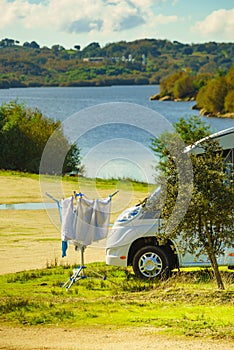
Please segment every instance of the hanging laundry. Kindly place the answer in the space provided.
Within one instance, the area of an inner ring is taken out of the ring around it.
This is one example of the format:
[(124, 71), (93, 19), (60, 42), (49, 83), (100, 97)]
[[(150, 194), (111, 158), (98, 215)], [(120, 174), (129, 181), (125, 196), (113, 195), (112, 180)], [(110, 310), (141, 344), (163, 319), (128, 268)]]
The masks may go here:
[(92, 237), (90, 237), (89, 230), (89, 226), (91, 222), (94, 208), (94, 200), (90, 200), (88, 199), (83, 197), (79, 197), (77, 201), (77, 213), (76, 234), (76, 240), (77, 242), (86, 246), (92, 243)]
[(76, 236), (76, 240), (86, 246), (91, 244), (94, 241), (102, 240), (107, 236), (110, 219), (110, 214), (111, 198), (94, 200), (90, 200), (83, 197), (78, 199), (77, 206), (77, 213)]
[(61, 228), (62, 248), (62, 257), (66, 256), (67, 245), (67, 241), (71, 241), (72, 244), (86, 246), (91, 244), (94, 241), (102, 240), (107, 236), (110, 219), (111, 197), (104, 199), (100, 199), (92, 200), (88, 199), (83, 196), (79, 196), (75, 205), (73, 196), (66, 199), (62, 200), (61, 204), (62, 208), (62, 224)]
[(68, 242), (66, 241), (62, 241), (62, 258), (66, 256), (66, 254), (68, 247)]
[(96, 241), (101, 240), (107, 237), (109, 226), (110, 220), (111, 200), (110, 198), (106, 198), (108, 199), (103, 199), (95, 200), (94, 207), (93, 215), (92, 217), (91, 224), (94, 229), (94, 232), (93, 241)]
[(74, 197), (72, 196), (70, 197), (62, 200), (61, 203), (62, 211), (61, 209), (62, 215), (61, 235), (62, 241), (72, 240), (76, 238), (76, 228), (77, 214), (77, 210), (74, 205)]

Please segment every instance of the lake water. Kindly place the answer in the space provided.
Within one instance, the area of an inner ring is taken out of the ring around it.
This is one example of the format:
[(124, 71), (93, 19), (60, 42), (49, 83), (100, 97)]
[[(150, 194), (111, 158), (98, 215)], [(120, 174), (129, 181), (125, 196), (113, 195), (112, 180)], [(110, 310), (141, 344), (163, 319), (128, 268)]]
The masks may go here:
[[(192, 115), (199, 115), (198, 111), (190, 110), (195, 102), (170, 102), (150, 101), (149, 97), (159, 91), (159, 86), (123, 86), (101, 87), (69, 87), (27, 88), (0, 90), (0, 104), (14, 100), (24, 103), (28, 106), (37, 108), (46, 116), (63, 122), (69, 140), (76, 141), (81, 148), (82, 160), (86, 170), (86, 177), (119, 178), (125, 177), (148, 182), (153, 182), (155, 172), (154, 168), (157, 160), (150, 149), (150, 138), (160, 134), (165, 124), (167, 129), (181, 117), (187, 118)], [(229, 119), (209, 118), (203, 117), (204, 121), (211, 126), (213, 132), (234, 126), (234, 120)]]
[(0, 210), (34, 210), (51, 209), (58, 208), (57, 204), (53, 203), (44, 203), (40, 202), (36, 203), (35, 202), (33, 203), (25, 203), (7, 204), (0, 204)]

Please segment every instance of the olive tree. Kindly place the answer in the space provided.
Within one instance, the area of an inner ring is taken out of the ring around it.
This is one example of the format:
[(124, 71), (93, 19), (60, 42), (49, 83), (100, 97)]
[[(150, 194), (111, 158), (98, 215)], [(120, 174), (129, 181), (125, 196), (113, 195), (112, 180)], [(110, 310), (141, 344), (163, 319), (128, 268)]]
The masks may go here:
[[(224, 289), (224, 285), (220, 273), (217, 261), (218, 257), (224, 252), (224, 246), (234, 246), (234, 198), (233, 189), (229, 183), (228, 173), (226, 171), (222, 155), (222, 150), (217, 142), (208, 138), (202, 143), (203, 153), (198, 155), (191, 153), (190, 156), (193, 168), (193, 185), (192, 196), (186, 212), (182, 219), (174, 225), (171, 222), (170, 230), (165, 230), (167, 239), (177, 239), (182, 252), (186, 251), (197, 255), (206, 254), (210, 261), (217, 285), (219, 289)], [(161, 156), (160, 167), (161, 171), (158, 179), (160, 183), (166, 185), (166, 199), (162, 208), (162, 217), (164, 220), (165, 229), (167, 226), (167, 221), (171, 220), (173, 209), (176, 203), (179, 185), (178, 168), (178, 164), (168, 150), (171, 146), (170, 145), (175, 139), (173, 134), (162, 135), (158, 140), (152, 140), (152, 149)], [(192, 144), (195, 140), (195, 135), (208, 134), (204, 124), (196, 122), (196, 118), (191, 118), (188, 122), (181, 120), (176, 126), (177, 131), (181, 131), (181, 138), (186, 137), (189, 143), (188, 134)], [(186, 197), (186, 187), (184, 193)], [(180, 150), (177, 152), (185, 152)]]

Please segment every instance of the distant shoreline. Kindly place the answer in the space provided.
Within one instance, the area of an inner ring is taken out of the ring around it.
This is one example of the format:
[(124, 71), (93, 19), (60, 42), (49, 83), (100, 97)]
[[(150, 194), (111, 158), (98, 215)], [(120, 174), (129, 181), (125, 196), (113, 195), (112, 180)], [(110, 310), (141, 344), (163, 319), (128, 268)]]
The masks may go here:
[[(157, 100), (155, 101), (160, 101), (165, 102), (163, 101), (182, 102), (187, 102), (196, 101), (195, 97), (187, 97), (183, 99), (176, 99), (169, 95), (163, 96), (160, 95), (160, 93), (155, 94), (150, 96), (150, 100), (152, 101)], [(196, 104), (192, 107), (192, 110), (197, 110), (199, 111), (201, 116), (211, 117), (220, 118), (225, 118), (234, 119), (234, 113), (223, 113), (223, 114), (219, 112), (215, 114), (209, 112), (204, 109), (199, 108)]]

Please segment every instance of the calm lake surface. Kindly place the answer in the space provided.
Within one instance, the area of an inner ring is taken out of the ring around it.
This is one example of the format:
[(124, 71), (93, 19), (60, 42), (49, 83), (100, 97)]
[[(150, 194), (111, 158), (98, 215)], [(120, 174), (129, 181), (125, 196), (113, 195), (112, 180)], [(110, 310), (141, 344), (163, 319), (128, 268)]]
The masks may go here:
[[(39, 109), (45, 116), (61, 121), (69, 126), (73, 130), (68, 136), (72, 133), (72, 141), (77, 133), (76, 141), (81, 148), (82, 157), (86, 170), (86, 175), (90, 177), (114, 178), (125, 177), (148, 182), (152, 182), (154, 177), (154, 168), (157, 160), (150, 150), (150, 138), (155, 135), (155, 117), (162, 115), (169, 124), (177, 121), (181, 117), (187, 118), (192, 115), (199, 115), (198, 111), (190, 110), (195, 102), (170, 102), (150, 101), (149, 97), (159, 91), (159, 85), (149, 86), (123, 86), (101, 87), (68, 87), (27, 88), (0, 90), (0, 104), (14, 100), (24, 103), (28, 106)], [(214, 132), (234, 126), (234, 119), (209, 118), (203, 117), (204, 121), (209, 125)], [(146, 127), (141, 127), (135, 123), (133, 110), (129, 104), (134, 104), (137, 114), (141, 114), (141, 120)], [(118, 102), (118, 110), (121, 115), (119, 123), (116, 108)], [(99, 113), (102, 113), (102, 123), (96, 121), (101, 119)], [(85, 126), (84, 117), (87, 117), (87, 127)], [(94, 128), (89, 126), (93, 122)]]

